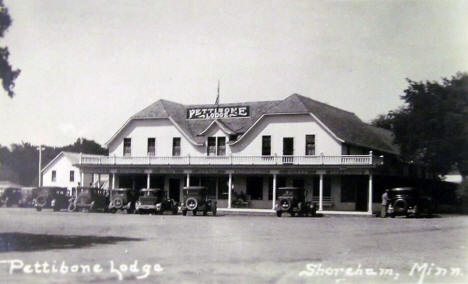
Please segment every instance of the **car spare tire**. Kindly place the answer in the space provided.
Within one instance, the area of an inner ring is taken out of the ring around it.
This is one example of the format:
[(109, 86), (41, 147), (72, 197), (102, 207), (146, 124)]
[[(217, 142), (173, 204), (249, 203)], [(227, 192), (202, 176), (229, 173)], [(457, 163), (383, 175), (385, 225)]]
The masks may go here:
[(121, 198), (118, 198), (114, 199), (113, 203), (115, 208), (121, 208), (123, 204), (123, 200)]
[(195, 210), (197, 208), (198, 204), (197, 199), (193, 197), (191, 197), (187, 199), (185, 203), (187, 208), (187, 209), (191, 210)]
[(280, 208), (283, 210), (289, 210), (289, 209), (291, 206), (291, 201), (287, 199), (282, 199), (281, 201), (280, 199), (279, 205), (280, 203)]
[(402, 199), (399, 199), (395, 201), (393, 206), (394, 208), (394, 212), (399, 213), (401, 213), (407, 211), (408, 205), (406, 200)]
[(47, 202), (47, 198), (45, 197), (38, 197), (36, 201), (36, 206), (39, 207), (45, 207)]

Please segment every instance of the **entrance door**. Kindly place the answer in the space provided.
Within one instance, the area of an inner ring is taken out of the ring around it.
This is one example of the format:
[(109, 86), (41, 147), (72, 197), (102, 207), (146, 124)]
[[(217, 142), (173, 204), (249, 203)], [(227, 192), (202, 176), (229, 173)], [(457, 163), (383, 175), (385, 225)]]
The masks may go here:
[(169, 198), (174, 199), (176, 202), (180, 202), (180, 180), (178, 179), (169, 179)]
[(292, 164), (293, 162), (294, 146), (294, 138), (292, 137), (284, 137), (283, 140), (283, 163), (286, 164)]

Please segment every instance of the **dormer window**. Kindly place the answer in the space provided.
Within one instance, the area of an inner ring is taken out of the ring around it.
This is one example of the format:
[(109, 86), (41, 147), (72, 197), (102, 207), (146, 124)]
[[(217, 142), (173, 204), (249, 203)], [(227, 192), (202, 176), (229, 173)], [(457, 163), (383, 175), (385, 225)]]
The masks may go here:
[(208, 137), (207, 142), (207, 155), (209, 156), (213, 156), (217, 155), (218, 156), (222, 156), (226, 155), (226, 137)]

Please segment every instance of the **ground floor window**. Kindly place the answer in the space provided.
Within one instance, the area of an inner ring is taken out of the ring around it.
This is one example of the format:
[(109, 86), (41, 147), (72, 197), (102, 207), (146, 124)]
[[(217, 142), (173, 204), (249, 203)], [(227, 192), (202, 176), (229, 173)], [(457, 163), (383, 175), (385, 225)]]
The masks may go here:
[(368, 189), (368, 176), (353, 176), (349, 175), (351, 176), (342, 176), (341, 179), (341, 202), (356, 202), (357, 194), (358, 191), (364, 191)]
[(247, 177), (246, 182), (246, 193), (249, 195), (251, 200), (262, 200), (263, 198), (263, 177)]
[(229, 192), (228, 181), (228, 177), (219, 177), (218, 180), (218, 199), (228, 199)]

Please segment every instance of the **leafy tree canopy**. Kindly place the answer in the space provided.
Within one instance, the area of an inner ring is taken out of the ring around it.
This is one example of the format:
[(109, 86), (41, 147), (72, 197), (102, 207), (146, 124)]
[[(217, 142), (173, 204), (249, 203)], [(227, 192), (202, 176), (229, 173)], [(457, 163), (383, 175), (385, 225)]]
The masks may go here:
[[(8, 96), (13, 97), (15, 94), (13, 90), (15, 85), (15, 80), (19, 75), (21, 71), (18, 69), (14, 70), (10, 64), (8, 59), (9, 57), (9, 52), (8, 47), (0, 47), (0, 78), (2, 81), (2, 85)], [(0, 0), (0, 38), (2, 38), (12, 22), (10, 15), (2, 0)]]
[(413, 161), (424, 165), (437, 174), (445, 174), (456, 167), (464, 177), (468, 175), (468, 73), (458, 73), (450, 78), (443, 78), (441, 82), (430, 81), (422, 82), (417, 82), (407, 79), (409, 85), (401, 98), (406, 102), (401, 108), (391, 111), (385, 115), (378, 116), (371, 124), (392, 130), (395, 135), (395, 142), (401, 147), (402, 157), (407, 161)]

